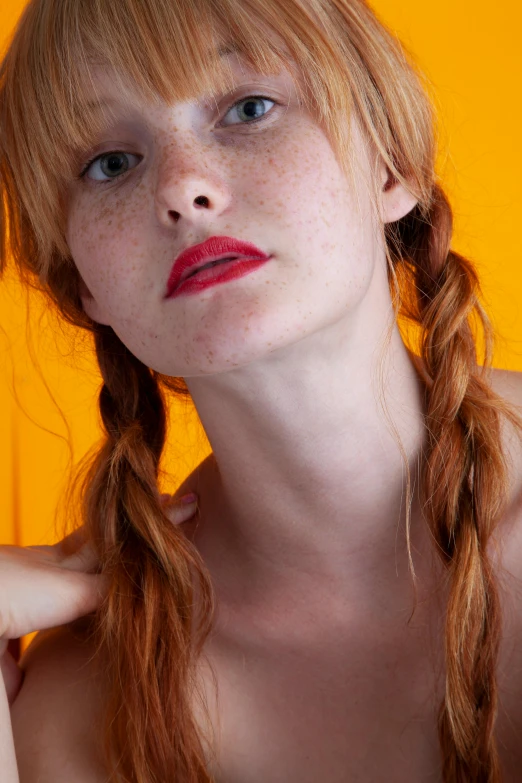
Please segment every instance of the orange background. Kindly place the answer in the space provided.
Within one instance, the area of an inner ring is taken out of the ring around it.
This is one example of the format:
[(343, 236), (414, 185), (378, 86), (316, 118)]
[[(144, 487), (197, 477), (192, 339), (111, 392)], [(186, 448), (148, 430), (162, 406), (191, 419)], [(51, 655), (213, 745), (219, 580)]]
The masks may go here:
[[(522, 295), (521, 245), (522, 169), (520, 150), (522, 53), (520, 45), (522, 6), (519, 0), (499, 0), (493, 9), (489, 3), (472, 0), (442, 0), (424, 5), (415, 0), (375, 0), (374, 7), (383, 20), (397, 31), (433, 84), (439, 105), (443, 144), (448, 148), (438, 165), (454, 207), (456, 227), (454, 247), (474, 260), (482, 277), (485, 300), (499, 337), (495, 359), (496, 366), (522, 371), (522, 313), (518, 303)], [(28, 302), (15, 281), (0, 282), (0, 498), (0, 543), (38, 544), (56, 541), (56, 507), (68, 473), (67, 429), (55, 405), (62, 411), (70, 429), (70, 441), (74, 462), (101, 436), (95, 399), (101, 382), (87, 341), (56, 325), (32, 294)], [(171, 480), (161, 490), (171, 492), (210, 449), (195, 412), (174, 406), (171, 412), (170, 450), (165, 465)], [(0, 50), (25, 3), (3, 0), (0, 7)], [(41, 376), (33, 365), (25, 332), (27, 307), (35, 355), (41, 367)]]

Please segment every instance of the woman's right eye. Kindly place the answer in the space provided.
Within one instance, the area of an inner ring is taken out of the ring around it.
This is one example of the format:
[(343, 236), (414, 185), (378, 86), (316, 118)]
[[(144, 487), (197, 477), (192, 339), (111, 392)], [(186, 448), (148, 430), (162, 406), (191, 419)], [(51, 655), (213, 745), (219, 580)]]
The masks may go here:
[(96, 156), (91, 159), (86, 165), (80, 175), (81, 179), (89, 172), (88, 178), (100, 183), (111, 181), (122, 175), (132, 167), (129, 164), (129, 159), (135, 159), (138, 163), (140, 156), (119, 151), (113, 151)]

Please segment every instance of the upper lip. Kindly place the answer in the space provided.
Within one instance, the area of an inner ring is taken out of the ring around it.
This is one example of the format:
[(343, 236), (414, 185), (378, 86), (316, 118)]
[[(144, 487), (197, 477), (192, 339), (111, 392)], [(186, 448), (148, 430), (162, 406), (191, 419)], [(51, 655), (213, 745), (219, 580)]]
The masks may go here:
[(267, 259), (268, 255), (251, 243), (226, 236), (213, 236), (201, 243), (192, 246), (184, 250), (176, 257), (167, 282), (167, 298), (195, 269), (213, 261), (221, 260), (227, 257), (256, 258)]

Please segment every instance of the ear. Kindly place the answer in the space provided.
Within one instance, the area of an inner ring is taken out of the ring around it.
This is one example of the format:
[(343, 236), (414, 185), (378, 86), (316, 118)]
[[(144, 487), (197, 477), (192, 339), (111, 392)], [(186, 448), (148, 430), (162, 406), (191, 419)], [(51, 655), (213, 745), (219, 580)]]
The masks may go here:
[(391, 173), (387, 167), (383, 164), (382, 168), (381, 185), (381, 212), (383, 223), (390, 223), (399, 220), (410, 212), (418, 204), (418, 199), (407, 190)]
[(87, 287), (81, 275), (79, 279), (80, 285), (79, 291), (84, 311), (94, 322), (105, 325), (110, 325), (109, 321), (101, 315), (101, 309), (93, 296)]

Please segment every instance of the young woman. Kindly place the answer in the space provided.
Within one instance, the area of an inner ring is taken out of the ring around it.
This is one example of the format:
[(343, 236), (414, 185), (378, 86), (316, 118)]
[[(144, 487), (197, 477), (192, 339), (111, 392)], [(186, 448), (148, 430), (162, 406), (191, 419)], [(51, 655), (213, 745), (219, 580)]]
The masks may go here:
[[(24, 12), (2, 65), (0, 88), (0, 177), (3, 199), (2, 263), (11, 256), (25, 282), (40, 288), (67, 321), (92, 333), (103, 382), (98, 405), (107, 438), (81, 483), (83, 527), (54, 549), (0, 549), (1, 639), (45, 628), (23, 659), (24, 683), (13, 687), (10, 724), (7, 694), (2, 703), (3, 782), (84, 783), (194, 783), (497, 782), (520, 780), (522, 604), (517, 598), (522, 566), (521, 494), (522, 456), (517, 415), (522, 389), (518, 375), (488, 370), (489, 334), (472, 265), (451, 249), (452, 213), (435, 170), (435, 119), (421, 78), (399, 44), (361, 0), (32, 0)], [(165, 394), (191, 395), (213, 450), (175, 495), (198, 492), (199, 508), (167, 514), (158, 491), (158, 469), (166, 437)], [(486, 353), (477, 359), (474, 336), (482, 323)]]

